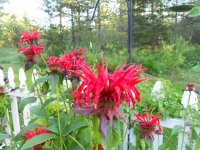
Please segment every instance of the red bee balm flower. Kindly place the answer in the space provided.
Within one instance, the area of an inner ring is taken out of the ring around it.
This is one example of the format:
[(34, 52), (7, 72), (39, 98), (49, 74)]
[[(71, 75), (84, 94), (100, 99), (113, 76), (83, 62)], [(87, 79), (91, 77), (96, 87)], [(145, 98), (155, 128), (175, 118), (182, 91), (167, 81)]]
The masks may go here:
[(37, 42), (39, 38), (40, 40), (41, 36), (41, 35), (37, 29), (36, 29), (32, 32), (23, 32), (19, 33), (23, 36), (21, 36), (21, 40), (23, 43), (26, 42), (31, 45), (32, 45), (34, 41)]
[(49, 56), (51, 57), (47, 58), (46, 63), (49, 67), (51, 72), (54, 73), (58, 72), (60, 67), (60, 63), (63, 61), (59, 58), (54, 56)]
[(116, 69), (113, 74), (108, 74), (108, 64), (106, 67), (98, 65), (97, 67), (98, 71), (98, 76), (93, 72), (89, 66), (83, 66), (81, 72), (76, 71), (76, 74), (82, 78), (82, 83), (78, 89), (74, 91), (75, 96), (74, 107), (76, 113), (90, 115), (94, 115), (100, 117), (100, 131), (103, 138), (106, 138), (107, 134), (106, 122), (109, 121), (111, 127), (113, 119), (125, 119), (125, 116), (121, 112), (119, 108), (124, 100), (128, 105), (131, 100), (134, 108), (136, 103), (140, 101), (140, 93), (136, 87), (136, 84), (142, 81), (141, 77), (137, 77), (143, 70), (141, 66), (128, 65), (130, 66), (125, 69), (126, 65), (124, 64)]
[[(38, 135), (43, 134), (48, 134), (52, 133), (43, 126), (39, 126), (39, 127), (32, 131), (32, 130), (26, 132), (25, 135), (26, 140), (24, 141), (26, 142), (32, 138)], [(40, 144), (32, 147), (32, 150), (43, 150), (43, 145), (44, 147), (45, 142), (44, 142)]]
[(29, 45), (29, 47), (25, 47), (24, 45), (20, 45), (20, 49), (17, 51), (20, 52), (25, 55), (25, 69), (27, 70), (33, 66), (33, 65), (38, 63), (37, 62), (36, 56), (38, 55), (40, 57), (42, 56), (42, 52), (44, 47), (43, 46), (42, 44), (38, 44), (37, 42), (41, 36), (39, 32), (36, 30), (32, 33), (27, 32), (23, 33), (19, 33), (22, 35), (21, 40), (24, 43), (28, 43)]
[(136, 118), (133, 122), (132, 125), (134, 125), (136, 121), (139, 121), (141, 131), (140, 134), (141, 132), (141, 137), (151, 141), (152, 143), (154, 139), (154, 133), (157, 134), (162, 134), (162, 126), (161, 128), (159, 117), (160, 113), (155, 116), (152, 115), (152, 111), (153, 112), (152, 110), (149, 116), (147, 111), (146, 110), (146, 114), (142, 115), (143, 114), (135, 114)]

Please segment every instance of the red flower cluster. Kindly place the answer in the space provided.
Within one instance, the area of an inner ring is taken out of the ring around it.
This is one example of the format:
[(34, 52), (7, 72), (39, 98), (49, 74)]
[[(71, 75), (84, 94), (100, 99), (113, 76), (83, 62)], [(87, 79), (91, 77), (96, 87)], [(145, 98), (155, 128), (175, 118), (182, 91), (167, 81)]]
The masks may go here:
[[(52, 133), (43, 126), (40, 126), (34, 130), (30, 130), (25, 133), (25, 138), (26, 138), (25, 142), (26, 142), (32, 138), (38, 135), (44, 134), (48, 134)], [(43, 145), (44, 147), (45, 142), (44, 142), (40, 144), (32, 147), (32, 150), (43, 150)]]
[(138, 66), (130, 65), (126, 68), (125, 64), (116, 69), (113, 74), (108, 74), (108, 64), (106, 67), (98, 65), (97, 67), (98, 71), (97, 75), (92, 71), (90, 67), (86, 66), (82, 67), (82, 73), (76, 71), (76, 74), (81, 77), (83, 82), (78, 89), (73, 92), (75, 94), (74, 99), (75, 99), (74, 104), (74, 109), (76, 113), (90, 115), (94, 115), (100, 117), (100, 131), (103, 138), (106, 138), (107, 134), (107, 130), (106, 125), (107, 121), (109, 121), (111, 127), (112, 125), (113, 119), (125, 119), (125, 116), (121, 112), (119, 108), (123, 101), (124, 101), (128, 104), (132, 102), (133, 107), (135, 107), (136, 103), (140, 101), (140, 93), (136, 87), (136, 84), (144, 80), (137, 76), (144, 70), (142, 68), (139, 64)]
[(142, 138), (146, 138), (146, 139), (151, 141), (152, 143), (154, 139), (154, 133), (159, 135), (162, 134), (162, 126), (161, 128), (159, 117), (160, 113), (155, 116), (152, 115), (152, 111), (153, 112), (152, 110), (149, 116), (147, 111), (146, 109), (146, 114), (142, 115), (143, 114), (135, 114), (136, 118), (133, 122), (132, 125), (134, 125), (136, 121), (139, 121), (141, 131), (140, 134)]
[(34, 44), (33, 43), (33, 42), (37, 42), (41, 37), (40, 32), (39, 34), (38, 30), (35, 29), (35, 31), (31, 33), (27, 32), (23, 32), (19, 33), (23, 36), (21, 36), (21, 40), (24, 44), (26, 42), (30, 45)]
[(64, 54), (65, 55), (61, 58), (57, 58), (59, 57), (52, 56), (48, 58), (47, 57), (46, 64), (49, 66), (50, 70), (52, 73), (61, 72), (68, 76), (69, 79), (73, 78), (74, 75), (73, 75), (71, 71), (80, 70), (81, 68), (80, 66), (84, 64), (85, 64), (85, 57), (83, 57), (83, 52), (87, 49), (82, 48), (78, 50), (72, 50), (68, 53)]
[(37, 63), (36, 56), (38, 55), (40, 57), (42, 56), (42, 52), (44, 47), (43, 46), (42, 44), (38, 43), (38, 39), (39, 40), (41, 36), (37, 29), (33, 30), (35, 31), (28, 33), (30, 32), (21, 32), (20, 34), (22, 35), (21, 38), (22, 43), (25, 43), (29, 45), (28, 47), (24, 46), (25, 45), (20, 45), (20, 49), (17, 51), (20, 52), (25, 55), (25, 68), (28, 69), (32, 67), (33, 65)]

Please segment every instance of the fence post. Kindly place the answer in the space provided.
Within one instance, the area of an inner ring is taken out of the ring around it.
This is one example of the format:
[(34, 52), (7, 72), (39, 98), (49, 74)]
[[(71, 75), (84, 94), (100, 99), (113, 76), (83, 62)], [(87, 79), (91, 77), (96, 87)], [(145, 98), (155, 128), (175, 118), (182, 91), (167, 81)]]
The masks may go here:
[[(18, 107), (17, 98), (16, 96), (11, 95), (12, 100), (11, 105), (12, 120), (13, 120), (14, 133), (16, 134), (20, 132), (20, 128), (19, 115)], [(9, 86), (12, 88), (16, 87), (15, 86), (14, 77), (15, 79), (14, 74), (12, 67), (9, 67), (8, 72)]]
[[(188, 108), (187, 103), (188, 105), (188, 99), (189, 101), (189, 105), (196, 110), (198, 110), (198, 105), (197, 107), (198, 101), (198, 96), (194, 91), (188, 91), (184, 91), (181, 101), (181, 102), (186, 110), (187, 106)], [(190, 95), (190, 101), (189, 98), (189, 94)], [(190, 92), (191, 92), (191, 96), (190, 93)]]
[(27, 91), (26, 79), (26, 75), (23, 68), (20, 68), (19, 73), (20, 89), (26, 90), (24, 91)]
[(151, 94), (151, 97), (154, 97), (158, 99), (158, 100), (165, 97), (164, 96), (162, 89), (163, 91), (163, 86), (161, 81), (156, 81), (156, 82), (153, 87)]
[(160, 145), (164, 144), (163, 143), (163, 135), (159, 135), (155, 134), (154, 136), (154, 140), (153, 145), (154, 150), (158, 150)]
[(5, 85), (4, 81), (4, 77), (3, 70), (0, 69), (0, 86), (4, 86)]
[(12, 88), (16, 87), (15, 86), (14, 77), (15, 79), (13, 69), (14, 68), (10, 67), (8, 68), (8, 72), (9, 86)]
[(182, 150), (181, 148), (182, 144), (183, 136), (185, 136), (183, 143), (183, 150), (187, 150), (186, 149), (186, 145), (189, 141), (188, 142), (189, 137), (188, 134), (190, 133), (184, 132), (179, 132), (178, 135), (178, 150)]

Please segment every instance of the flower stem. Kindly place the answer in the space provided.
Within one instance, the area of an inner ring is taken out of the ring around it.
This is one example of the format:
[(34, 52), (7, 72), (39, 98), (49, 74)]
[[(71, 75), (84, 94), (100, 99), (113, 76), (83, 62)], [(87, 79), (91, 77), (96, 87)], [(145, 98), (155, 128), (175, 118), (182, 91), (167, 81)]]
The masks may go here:
[[(38, 87), (36, 85), (35, 89), (36, 87), (36, 94), (37, 94), (40, 101), (43, 106), (43, 104), (42, 97), (41, 97)], [(33, 73), (33, 78), (35, 82), (36, 80), (36, 78), (34, 72)]]
[[(181, 146), (181, 150), (183, 149), (184, 141), (185, 137), (186, 125), (186, 121), (187, 117), (185, 113), (184, 114), (183, 118), (184, 120), (184, 125), (183, 136)], [(189, 104), (191, 95), (191, 91), (189, 91), (189, 96), (186, 109), (186, 113), (188, 113), (189, 108)]]
[[(60, 146), (61, 150), (63, 149), (62, 142), (63, 144), (62, 134), (60, 122), (60, 116), (59, 107), (57, 107), (57, 111), (58, 121), (58, 125), (60, 140)], [(59, 104), (59, 93), (58, 90), (59, 92), (58, 87), (57, 85), (56, 92), (57, 101)]]

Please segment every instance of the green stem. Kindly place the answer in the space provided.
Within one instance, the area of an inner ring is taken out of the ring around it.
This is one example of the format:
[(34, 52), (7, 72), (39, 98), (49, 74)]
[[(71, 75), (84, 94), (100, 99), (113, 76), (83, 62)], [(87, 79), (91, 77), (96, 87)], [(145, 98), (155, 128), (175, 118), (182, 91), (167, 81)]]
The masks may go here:
[[(60, 122), (60, 116), (59, 107), (57, 107), (58, 123), (58, 125), (60, 140), (60, 146), (61, 150), (63, 149), (62, 142), (63, 144), (62, 134)], [(57, 86), (56, 91), (56, 95), (58, 104), (59, 102), (59, 92), (57, 91), (59, 91)]]
[[(44, 104), (42, 100), (42, 98), (39, 91), (38, 87), (36, 85), (35, 89), (36, 87), (36, 94), (37, 94), (40, 101), (42, 105)], [(34, 81), (35, 83), (36, 79), (34, 72), (33, 71), (33, 76)]]
[[(183, 149), (184, 141), (185, 137), (186, 125), (186, 121), (187, 115), (186, 117), (185, 112), (183, 118), (184, 116), (183, 120), (184, 118), (184, 128), (182, 141), (181, 146), (181, 150)], [(189, 108), (189, 104), (191, 95), (191, 91), (188, 92), (190, 92), (189, 95), (189, 96), (186, 109), (186, 113), (188, 113)]]
[(83, 150), (85, 150), (85, 149), (75, 138), (70, 135), (67, 135), (74, 140)]

